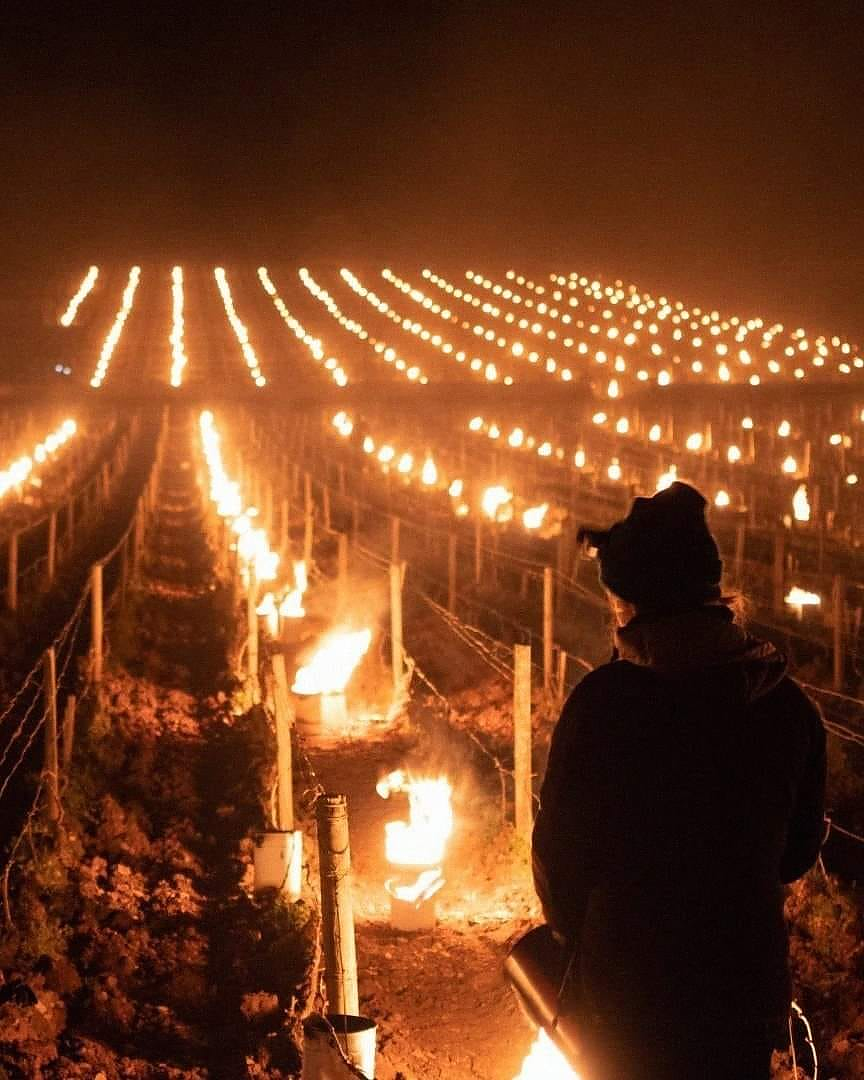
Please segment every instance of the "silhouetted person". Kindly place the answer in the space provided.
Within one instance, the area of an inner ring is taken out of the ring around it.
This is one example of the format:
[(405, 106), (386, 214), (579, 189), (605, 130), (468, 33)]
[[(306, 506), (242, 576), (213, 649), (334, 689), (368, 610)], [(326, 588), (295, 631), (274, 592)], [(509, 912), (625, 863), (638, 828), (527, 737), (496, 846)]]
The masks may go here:
[(547, 921), (575, 952), (574, 975), (563, 1007), (574, 1010), (586, 1035), (586, 1080), (766, 1080), (773, 1045), (783, 1043), (790, 998), (783, 885), (802, 876), (818, 857), (823, 828), (825, 737), (819, 712), (786, 672), (786, 660), (769, 644), (747, 636), (720, 595), (721, 560), (705, 521), (705, 500), (692, 486), (676, 483), (651, 498), (636, 498), (629, 515), (606, 531), (582, 530), (598, 555), (601, 577), (616, 617), (616, 658), (586, 676), (568, 699), (554, 733), (533, 840), (534, 878)]

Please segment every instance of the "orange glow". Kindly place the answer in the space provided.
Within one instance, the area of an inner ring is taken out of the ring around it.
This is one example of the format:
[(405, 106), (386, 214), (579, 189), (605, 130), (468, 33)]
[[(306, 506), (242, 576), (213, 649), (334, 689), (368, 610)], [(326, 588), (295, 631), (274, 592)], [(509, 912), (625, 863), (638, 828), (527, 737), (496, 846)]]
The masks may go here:
[(372, 633), (368, 628), (357, 631), (333, 632), (323, 640), (309, 662), (298, 669), (291, 689), (296, 693), (306, 695), (342, 693), (356, 667), (369, 648)]

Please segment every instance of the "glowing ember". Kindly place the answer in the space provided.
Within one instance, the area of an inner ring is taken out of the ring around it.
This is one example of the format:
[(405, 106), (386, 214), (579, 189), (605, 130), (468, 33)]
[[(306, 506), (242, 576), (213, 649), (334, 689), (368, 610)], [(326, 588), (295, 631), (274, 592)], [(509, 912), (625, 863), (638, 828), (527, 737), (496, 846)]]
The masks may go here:
[(385, 824), (386, 860), (396, 865), (419, 867), (437, 867), (443, 861), (446, 845), (453, 828), (453, 816), (451, 802), (451, 785), (445, 777), (411, 779), (404, 770), (397, 770), (380, 780), (376, 787), (378, 794), (385, 799), (397, 792), (407, 793), (409, 802), (409, 821), (392, 821)]
[(796, 521), (807, 522), (810, 520), (811, 510), (807, 494), (807, 485), (801, 484), (797, 489), (792, 499), (794, 516)]
[(298, 669), (292, 688), (293, 692), (306, 695), (342, 693), (356, 667), (368, 649), (371, 639), (371, 630), (365, 629), (359, 631), (334, 633), (325, 638), (309, 662)]
[(529, 508), (524, 511), (522, 515), (523, 526), (529, 530), (541, 528), (549, 508), (549, 503), (544, 503), (538, 506)]
[(580, 1076), (571, 1067), (561, 1052), (554, 1044), (545, 1031), (541, 1029), (525, 1060), (520, 1071), (515, 1080), (580, 1080)]

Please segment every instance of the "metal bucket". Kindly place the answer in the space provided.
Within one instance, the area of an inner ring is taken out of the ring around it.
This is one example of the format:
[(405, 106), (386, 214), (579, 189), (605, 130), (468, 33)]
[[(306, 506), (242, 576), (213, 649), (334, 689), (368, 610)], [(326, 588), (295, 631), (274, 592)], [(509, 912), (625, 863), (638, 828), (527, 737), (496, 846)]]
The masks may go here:
[(400, 883), (399, 879), (392, 878), (385, 881), (385, 887), (390, 899), (390, 924), (392, 929), (401, 932), (431, 932), (435, 928), (437, 920), (437, 904), (435, 896), (424, 897), (416, 901), (400, 899), (395, 893), (396, 886)]
[[(302, 1080), (357, 1080), (357, 1071), (368, 1080), (374, 1080), (375, 1074), (376, 1041), (377, 1029), (373, 1021), (367, 1017), (339, 1014), (328, 1014), (326, 1018), (319, 1016), (312, 1016), (304, 1022), (304, 1038)], [(354, 1067), (354, 1071), (345, 1065), (345, 1057)]]
[(345, 694), (326, 694), (302, 695), (296, 694), (294, 698), (295, 702), (295, 723), (297, 732), (304, 740), (318, 747), (334, 747), (343, 741), (349, 734), (349, 717)]
[(253, 887), (256, 892), (266, 889), (273, 888), (286, 892), (292, 900), (299, 900), (302, 889), (302, 860), (303, 856), (302, 831), (274, 831), (268, 832), (257, 838), (253, 854)]
[(582, 1058), (581, 1041), (575, 1018), (571, 1015), (559, 1015), (561, 993), (570, 958), (565, 947), (554, 938), (548, 926), (541, 926), (531, 930), (516, 943), (505, 960), (504, 970), (529, 1018), (539, 1027), (543, 1028), (571, 1064), (578, 1069)]

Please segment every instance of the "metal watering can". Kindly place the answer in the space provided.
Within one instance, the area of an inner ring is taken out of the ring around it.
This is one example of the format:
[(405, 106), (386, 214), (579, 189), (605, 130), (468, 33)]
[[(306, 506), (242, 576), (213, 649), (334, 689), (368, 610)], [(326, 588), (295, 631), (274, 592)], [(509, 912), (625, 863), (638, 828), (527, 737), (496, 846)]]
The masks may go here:
[(572, 1016), (560, 1015), (561, 1006), (571, 975), (575, 955), (556, 939), (549, 927), (544, 925), (531, 930), (514, 945), (505, 960), (504, 967), (505, 973), (529, 1019), (537, 1026), (545, 1031), (575, 1070), (582, 1064), (581, 1040), (577, 1027), (577, 1020)]

